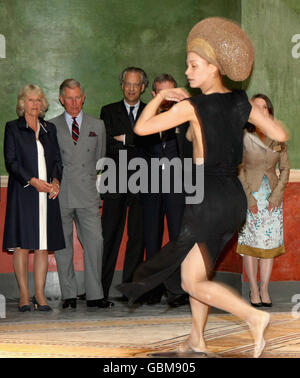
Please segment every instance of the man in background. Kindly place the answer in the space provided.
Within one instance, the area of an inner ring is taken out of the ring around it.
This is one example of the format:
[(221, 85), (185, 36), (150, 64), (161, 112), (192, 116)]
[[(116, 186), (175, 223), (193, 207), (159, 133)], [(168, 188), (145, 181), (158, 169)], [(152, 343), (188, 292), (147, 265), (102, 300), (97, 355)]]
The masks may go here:
[[(144, 236), (146, 252), (146, 260), (152, 257), (161, 249), (163, 240), (165, 217), (167, 221), (169, 237), (170, 242), (176, 240), (179, 234), (185, 203), (185, 195), (183, 191), (176, 193), (175, 186), (176, 168), (171, 166), (169, 170), (164, 164), (160, 167), (158, 180), (159, 182), (159, 189), (158, 193), (147, 192), (141, 194), (143, 208), (144, 226)], [(185, 124), (162, 132), (144, 137), (141, 156), (147, 161), (149, 168), (151, 165), (151, 159), (159, 159), (166, 158), (169, 162), (174, 158), (181, 158), (183, 164), (183, 158), (186, 153), (185, 149), (189, 148), (189, 155), (192, 156), (192, 144), (186, 140), (185, 135), (189, 124)], [(170, 74), (161, 74), (155, 78), (152, 87), (152, 93), (153, 97), (157, 95), (160, 90), (178, 87), (176, 81)], [(174, 295), (167, 289), (167, 301), (170, 306), (177, 307), (188, 303), (188, 296), (184, 294), (182, 295)], [(152, 304), (159, 303), (165, 289), (162, 285), (153, 289), (147, 299), (147, 304)], [(165, 100), (160, 106), (159, 113), (168, 110), (174, 103)], [(162, 186), (163, 179), (170, 183), (170, 191), (164, 192)], [(151, 174), (149, 174), (148, 179), (149, 188), (151, 188)], [(178, 169), (182, 171), (176, 173), (183, 174), (182, 166)], [(176, 272), (176, 274), (180, 280), (180, 271)]]
[[(103, 199), (103, 206), (102, 221), (104, 244), (102, 280), (104, 293), (104, 297), (108, 298), (125, 225), (127, 211), (128, 209), (127, 230), (128, 238), (125, 255), (122, 281), (123, 283), (132, 281), (133, 274), (138, 265), (143, 261), (144, 253), (143, 220), (141, 201), (139, 193), (135, 194), (130, 192), (127, 186), (125, 193), (118, 190), (119, 184), (118, 178), (120, 174), (126, 175), (127, 181), (135, 171), (129, 170), (119, 172), (120, 163), (119, 158), (119, 152), (123, 151), (127, 153), (127, 162), (138, 156), (138, 147), (140, 138), (134, 133), (133, 128), (135, 123), (142, 111), (145, 105), (140, 99), (148, 84), (147, 74), (140, 68), (136, 67), (128, 67), (121, 72), (120, 82), (123, 93), (123, 100), (104, 106), (101, 110), (100, 118), (104, 121), (107, 135), (107, 150), (106, 157), (113, 159), (116, 165), (117, 187), (117, 193), (107, 193), (101, 196)], [(124, 295), (121, 299), (126, 301), (128, 299)]]

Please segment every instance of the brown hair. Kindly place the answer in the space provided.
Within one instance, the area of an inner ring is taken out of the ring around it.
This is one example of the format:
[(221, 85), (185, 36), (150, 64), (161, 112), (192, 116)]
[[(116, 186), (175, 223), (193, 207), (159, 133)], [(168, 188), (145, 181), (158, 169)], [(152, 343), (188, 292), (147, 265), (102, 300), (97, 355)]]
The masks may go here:
[[(268, 96), (267, 96), (263, 94), (259, 93), (254, 95), (251, 97), (251, 100), (255, 100), (255, 99), (259, 98), (264, 100), (267, 106), (269, 114), (273, 117), (274, 117), (274, 108), (272, 103)], [(252, 123), (248, 122), (246, 126), (247, 131), (253, 133), (251, 132), (255, 132), (256, 128)]]
[(274, 108), (272, 103), (268, 96), (267, 96), (263, 94), (260, 93), (253, 95), (251, 99), (254, 100), (258, 98), (263, 99), (265, 101), (270, 115), (274, 116)]
[(175, 79), (169, 74), (167, 74), (163, 73), (155, 78), (152, 85), (152, 91), (156, 93), (156, 84), (158, 83), (169, 82), (173, 83), (175, 88), (177, 87), (177, 83)]

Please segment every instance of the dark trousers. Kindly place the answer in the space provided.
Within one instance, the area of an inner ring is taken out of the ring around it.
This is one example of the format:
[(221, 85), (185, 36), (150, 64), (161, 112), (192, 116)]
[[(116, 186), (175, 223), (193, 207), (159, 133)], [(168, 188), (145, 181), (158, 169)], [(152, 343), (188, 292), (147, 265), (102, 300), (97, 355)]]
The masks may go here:
[(139, 264), (143, 261), (144, 255), (143, 220), (141, 201), (138, 194), (121, 194), (119, 197), (111, 199), (106, 197), (103, 201), (102, 226), (104, 243), (102, 273), (102, 282), (104, 297), (108, 297), (110, 288), (112, 281), (125, 226), (127, 210), (128, 207), (127, 232), (128, 238), (125, 255), (122, 282), (132, 282), (133, 274)]
[[(179, 234), (182, 220), (185, 203), (185, 198), (184, 194), (178, 193), (149, 193), (141, 195), (143, 207), (144, 225), (144, 235), (146, 254), (146, 259), (149, 259), (157, 253), (161, 249), (162, 245), (164, 230), (164, 217), (166, 216), (170, 241), (176, 240)], [(161, 296), (164, 290), (163, 284), (157, 288), (153, 290), (153, 294)], [(172, 278), (180, 282), (180, 268), (177, 271), (173, 273)], [(171, 299), (176, 296), (168, 290), (167, 293), (168, 300), (173, 300)]]
[(164, 230), (164, 216), (166, 216), (170, 241), (176, 240), (179, 235), (185, 202), (185, 196), (180, 193), (166, 193), (164, 194), (158, 193), (141, 194), (143, 207), (144, 227), (144, 236), (146, 252), (146, 259), (150, 258), (161, 249)]

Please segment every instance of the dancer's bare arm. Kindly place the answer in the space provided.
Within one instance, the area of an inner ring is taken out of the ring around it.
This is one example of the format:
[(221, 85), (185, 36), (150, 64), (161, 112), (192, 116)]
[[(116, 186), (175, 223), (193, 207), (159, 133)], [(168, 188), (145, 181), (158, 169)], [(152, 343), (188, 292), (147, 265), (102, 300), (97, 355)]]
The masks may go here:
[[(170, 129), (188, 121), (192, 121), (196, 118), (193, 106), (187, 101), (179, 102), (191, 96), (182, 88), (173, 88), (171, 89), (165, 89), (160, 91), (147, 105), (140, 116), (134, 128), (135, 133), (139, 135), (147, 135)], [(159, 114), (157, 112), (160, 105), (164, 100), (168, 100), (178, 102), (170, 110)]]
[(278, 120), (272, 118), (263, 114), (259, 107), (252, 101), (250, 100), (252, 105), (252, 109), (249, 118), (249, 122), (253, 124), (258, 128), (266, 135), (270, 138), (277, 141), (282, 142), (287, 141), (289, 137), (289, 134), (282, 122)]

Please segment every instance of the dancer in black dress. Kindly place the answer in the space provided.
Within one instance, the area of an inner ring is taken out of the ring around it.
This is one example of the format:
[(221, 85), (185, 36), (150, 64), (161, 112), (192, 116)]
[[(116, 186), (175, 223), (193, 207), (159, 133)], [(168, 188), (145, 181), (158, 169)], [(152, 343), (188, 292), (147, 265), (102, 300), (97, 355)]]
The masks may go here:
[[(252, 68), (254, 52), (250, 40), (240, 27), (231, 21), (219, 18), (208, 18), (195, 25), (188, 36), (187, 45), (187, 66), (186, 75), (191, 87), (201, 89), (202, 94), (191, 98), (185, 90), (180, 88), (163, 90), (146, 106), (135, 127), (135, 132), (141, 136), (166, 130), (188, 121), (190, 125), (187, 136), (193, 143), (194, 174), (199, 175), (204, 170), (204, 199), (202, 203), (186, 205), (180, 234), (176, 242), (170, 243), (152, 259), (142, 264), (136, 271), (133, 283), (120, 285), (118, 289), (133, 301), (144, 293), (163, 282), (170, 290), (180, 292), (181, 288), (189, 294), (192, 313), (192, 329), (188, 340), (179, 346), (179, 351), (188, 351), (203, 352), (207, 351), (203, 334), (210, 305), (232, 313), (248, 323), (254, 340), (254, 357), (260, 357), (265, 345), (264, 331), (269, 322), (269, 314), (252, 307), (228, 287), (210, 280), (216, 260), (225, 245), (245, 220), (247, 205), (245, 194), (237, 176), (237, 167), (242, 162), (243, 128), (248, 120), (259, 128), (271, 138), (283, 142), (289, 137), (280, 122), (265, 116), (255, 105), (251, 105), (244, 91), (231, 91), (224, 86), (221, 75), (225, 74), (232, 80), (241, 81), (248, 77)], [(157, 115), (157, 110), (164, 99), (179, 102), (168, 111)], [(181, 286), (170, 280), (171, 275), (181, 264)]]

